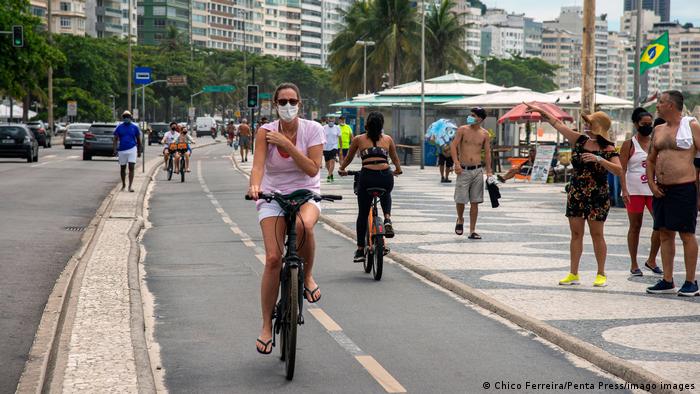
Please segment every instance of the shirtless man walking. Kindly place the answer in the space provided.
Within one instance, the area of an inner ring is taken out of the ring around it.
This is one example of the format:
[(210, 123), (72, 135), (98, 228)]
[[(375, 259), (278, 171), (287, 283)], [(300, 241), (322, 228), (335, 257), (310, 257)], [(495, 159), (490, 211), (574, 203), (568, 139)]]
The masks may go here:
[(696, 151), (700, 151), (700, 124), (695, 120), (682, 119), (683, 99), (682, 93), (675, 91), (666, 91), (661, 96), (657, 104), (657, 110), (661, 118), (665, 119), (666, 123), (655, 127), (650, 152), (647, 159), (647, 174), (650, 188), (654, 196), (653, 201), (654, 229), (660, 231), (661, 251), (662, 262), (664, 271), (663, 278), (654, 286), (647, 288), (647, 293), (653, 294), (676, 293), (673, 278), (673, 263), (675, 255), (675, 234), (679, 233), (683, 244), (686, 273), (686, 281), (678, 292), (678, 296), (695, 296), (700, 294), (695, 276), (698, 253), (698, 244), (695, 234), (697, 218), (697, 189), (695, 181), (696, 177), (693, 161)]
[[(457, 177), (454, 196), (458, 218), (455, 228), (455, 232), (458, 236), (463, 234), (464, 217), (463, 216), (466, 202), (470, 203), (469, 239), (481, 239), (481, 237), (475, 230), (478, 214), (478, 204), (483, 203), (484, 185), (484, 166), (488, 177), (492, 176), (490, 138), (488, 132), (480, 126), (487, 116), (483, 108), (476, 107), (471, 110), (471, 115), (467, 117), (467, 125), (459, 127), (450, 148), (455, 170)], [(485, 166), (481, 163), (482, 151), (484, 152)]]
[(250, 126), (249, 127), (248, 122), (245, 118), (241, 120), (241, 123), (238, 128), (239, 144), (241, 159), (242, 162), (247, 162), (248, 150), (249, 152), (251, 141), (251, 135), (252, 137)]

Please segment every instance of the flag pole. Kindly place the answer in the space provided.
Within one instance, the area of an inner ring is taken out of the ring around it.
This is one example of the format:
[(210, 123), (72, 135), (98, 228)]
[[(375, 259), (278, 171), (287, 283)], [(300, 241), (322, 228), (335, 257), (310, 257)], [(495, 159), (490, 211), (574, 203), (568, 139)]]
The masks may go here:
[(636, 29), (635, 57), (634, 70), (634, 83), (633, 96), (634, 108), (637, 108), (639, 105), (640, 97), (640, 67), (641, 45), (641, 39), (642, 9), (642, 0), (637, 0)]

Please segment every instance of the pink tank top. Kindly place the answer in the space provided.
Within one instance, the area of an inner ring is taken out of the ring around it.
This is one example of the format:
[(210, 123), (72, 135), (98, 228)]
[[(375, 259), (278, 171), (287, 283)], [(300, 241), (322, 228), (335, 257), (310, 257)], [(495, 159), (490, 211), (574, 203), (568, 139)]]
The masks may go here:
[(634, 153), (630, 157), (627, 164), (626, 181), (628, 193), (631, 195), (652, 196), (652, 193), (648, 185), (648, 179), (646, 174), (647, 160), (648, 155), (637, 141), (637, 137), (633, 136), (631, 139), (634, 147)]
[[(261, 188), (265, 193), (276, 192), (287, 194), (300, 189), (307, 189), (320, 194), (320, 170), (314, 177), (310, 177), (298, 167), (291, 156), (284, 157), (275, 144), (268, 144), (267, 154)], [(308, 149), (313, 146), (324, 145), (326, 141), (323, 127), (316, 122), (298, 118), (299, 123), (297, 133), (296, 146), (303, 154), (308, 155)], [(264, 125), (261, 127), (269, 132), (278, 132), (279, 120)]]

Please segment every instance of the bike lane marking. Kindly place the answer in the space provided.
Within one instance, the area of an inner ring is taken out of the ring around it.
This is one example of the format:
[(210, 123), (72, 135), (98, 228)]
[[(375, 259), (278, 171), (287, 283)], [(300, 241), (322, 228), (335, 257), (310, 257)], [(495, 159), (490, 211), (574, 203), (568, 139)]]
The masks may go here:
[[(329, 335), (364, 368), (375, 381), (388, 393), (404, 393), (408, 391), (373, 357), (364, 351), (352, 341), (352, 339), (345, 334), (340, 326), (324, 311), (318, 307), (310, 306), (306, 308), (313, 317), (324, 327)], [(265, 251), (254, 243), (249, 235), (243, 231), (239, 227), (222, 208), (215, 196), (210, 191), (202, 175), (202, 169), (201, 160), (197, 161), (197, 177), (201, 187), (225, 223), (230, 225), (232, 232), (240, 237), (244, 245), (254, 249), (256, 258), (265, 266)], [(240, 171), (244, 176), (249, 177), (244, 172)]]

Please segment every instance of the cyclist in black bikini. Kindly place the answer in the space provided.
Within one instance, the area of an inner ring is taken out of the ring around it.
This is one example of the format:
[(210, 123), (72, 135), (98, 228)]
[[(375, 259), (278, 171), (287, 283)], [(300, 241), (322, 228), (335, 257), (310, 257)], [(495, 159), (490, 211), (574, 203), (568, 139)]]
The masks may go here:
[[(357, 193), (359, 210), (356, 223), (357, 247), (354, 257), (354, 262), (362, 262), (364, 258), (365, 236), (367, 229), (367, 219), (372, 201), (372, 197), (368, 194), (366, 190), (373, 187), (386, 189), (386, 193), (379, 198), (385, 219), (384, 223), (385, 237), (392, 238), (394, 233), (391, 221), (391, 193), (394, 183), (393, 177), (402, 174), (400, 161), (396, 151), (396, 147), (392, 138), (382, 132), (384, 120), (383, 115), (378, 112), (371, 112), (368, 116), (366, 122), (366, 133), (353, 138), (349, 151), (338, 171), (339, 175), (343, 176), (347, 175), (346, 169), (355, 156), (356, 152), (360, 151), (362, 166)], [(396, 170), (391, 171), (388, 160), (390, 156)]]

